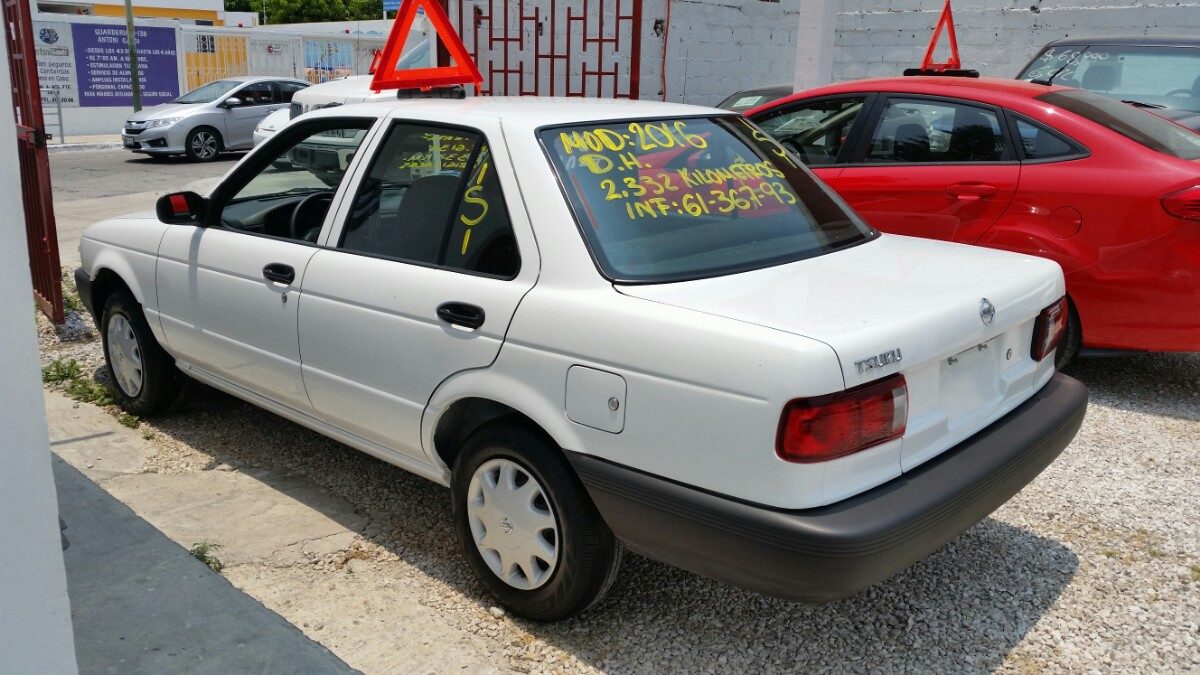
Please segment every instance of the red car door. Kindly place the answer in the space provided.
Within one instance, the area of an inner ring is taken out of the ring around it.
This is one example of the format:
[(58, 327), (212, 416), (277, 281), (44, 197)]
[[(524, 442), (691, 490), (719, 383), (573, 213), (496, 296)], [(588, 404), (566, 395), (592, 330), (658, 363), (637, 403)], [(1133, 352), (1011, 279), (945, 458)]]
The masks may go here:
[(834, 187), (872, 226), (891, 233), (969, 243), (974, 242), (1003, 214), (1015, 196), (1021, 168), (999, 109), (954, 99), (908, 95), (884, 98), (870, 116), (869, 126)]

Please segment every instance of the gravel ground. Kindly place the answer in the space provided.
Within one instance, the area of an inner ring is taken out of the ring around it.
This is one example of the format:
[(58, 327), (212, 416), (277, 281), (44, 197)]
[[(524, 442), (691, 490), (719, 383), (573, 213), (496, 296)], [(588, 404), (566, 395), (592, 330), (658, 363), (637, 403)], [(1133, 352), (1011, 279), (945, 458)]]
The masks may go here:
[[(1089, 385), (1093, 394), (1082, 432), (1060, 458), (1011, 502), (951, 544), (900, 575), (850, 599), (824, 606), (791, 604), (753, 594), (631, 555), (608, 597), (582, 618), (554, 625), (537, 625), (501, 615), (474, 580), (453, 536), (448, 501), (442, 488), (211, 389), (198, 387), (182, 412), (143, 425), (153, 433), (156, 452), (141, 470), (154, 473), (241, 471), (270, 484), (271, 476), (304, 476), (351, 504), (367, 524), (349, 547), (314, 555), (303, 570), (232, 565), (223, 574), (354, 666), (369, 671), (386, 671), (388, 642), (362, 640), (372, 604), (395, 583), (415, 590), (422, 605), (467, 637), (456, 647), (480, 650), (501, 670), (528, 672), (696, 672), (813, 670), (862, 671), (1200, 671), (1200, 410), (1200, 355), (1158, 355), (1078, 362), (1072, 374)], [(39, 318), (44, 362), (61, 356), (79, 359), (88, 375), (98, 375), (102, 360), (98, 339), (61, 343), (48, 323)], [(294, 602), (296, 587), (335, 589), (341, 605), (314, 593), (312, 602)]]

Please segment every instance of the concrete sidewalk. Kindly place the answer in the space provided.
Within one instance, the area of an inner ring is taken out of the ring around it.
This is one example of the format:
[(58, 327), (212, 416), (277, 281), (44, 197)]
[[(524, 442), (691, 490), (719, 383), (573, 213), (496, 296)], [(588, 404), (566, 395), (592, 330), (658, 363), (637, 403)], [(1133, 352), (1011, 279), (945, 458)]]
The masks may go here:
[(64, 139), (52, 139), (47, 145), (48, 152), (53, 153), (81, 150), (113, 149), (122, 147), (121, 134), (106, 134), (104, 135), (69, 135)]
[(154, 673), (177, 672), (202, 673), (343, 673), (355, 672), (324, 647), (304, 636), (299, 630), (218, 575), (56, 455), (53, 464), (61, 516), (67, 527), (68, 548), (64, 552), (80, 673)]

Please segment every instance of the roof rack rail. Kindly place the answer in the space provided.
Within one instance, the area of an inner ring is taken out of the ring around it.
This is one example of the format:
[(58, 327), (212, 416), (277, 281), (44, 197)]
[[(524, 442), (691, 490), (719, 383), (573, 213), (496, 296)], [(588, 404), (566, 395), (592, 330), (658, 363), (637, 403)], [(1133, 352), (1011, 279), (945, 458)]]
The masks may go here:
[(432, 87), (427, 89), (417, 88), (404, 88), (396, 90), (397, 99), (439, 98), (446, 99), (464, 99), (466, 95), (465, 88), (461, 85), (450, 85), (452, 86)]
[(980, 77), (979, 71), (971, 69), (934, 69), (910, 68), (903, 71), (903, 76), (934, 76), (953, 77), (976, 78)]

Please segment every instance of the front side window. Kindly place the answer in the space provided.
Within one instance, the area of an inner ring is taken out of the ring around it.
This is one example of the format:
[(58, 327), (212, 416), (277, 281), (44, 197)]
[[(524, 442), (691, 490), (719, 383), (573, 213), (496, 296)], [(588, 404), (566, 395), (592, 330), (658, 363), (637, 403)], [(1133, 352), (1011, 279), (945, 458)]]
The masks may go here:
[(397, 259), (397, 260), (504, 278), (515, 278), (520, 266), (519, 253), (489, 145), (479, 132), (413, 124), (393, 125), (361, 184), (344, 227), (340, 249)]
[(885, 107), (873, 131), (866, 157), (867, 163), (893, 163), (995, 162), (1005, 159), (1005, 144), (999, 118), (993, 111), (959, 103), (917, 99), (890, 99)]
[(272, 140), (269, 153), (256, 158), (257, 170), (252, 172), (233, 196), (221, 208), (220, 223), (227, 228), (301, 241), (314, 242), (319, 234), (336, 189), (344, 178), (349, 165), (373, 120), (331, 120), (316, 124), (304, 125)]
[(1200, 135), (1148, 112), (1118, 101), (1084, 91), (1070, 90), (1049, 93), (1038, 96), (1038, 100), (1051, 104), (1085, 118), (1157, 152), (1187, 160), (1200, 159)]
[(802, 161), (811, 166), (829, 165), (836, 162), (850, 131), (862, 110), (866, 98), (860, 96), (805, 103), (756, 117), (754, 121), (783, 145), (798, 155)]
[(264, 81), (248, 85), (238, 90), (233, 96), (241, 100), (241, 105), (246, 106), (266, 105), (274, 102), (274, 96), (269, 82)]
[(673, 281), (715, 276), (791, 262), (851, 246), (872, 239), (876, 233), (842, 208), (793, 156), (752, 123), (741, 116), (620, 121), (543, 129), (538, 133), (596, 262), (607, 277), (619, 282)]

